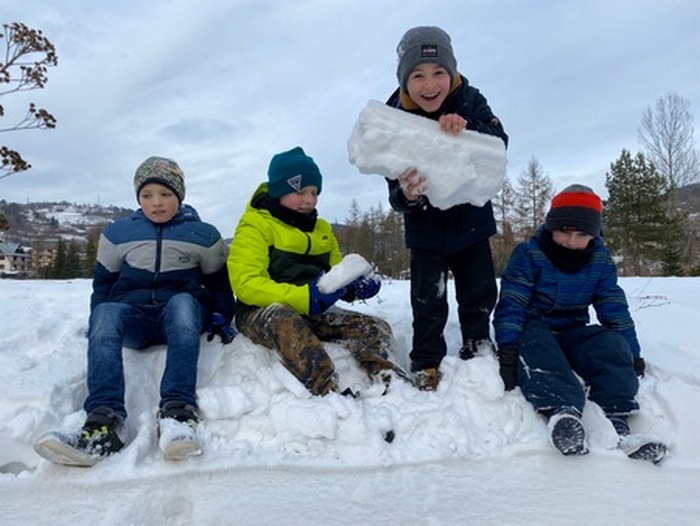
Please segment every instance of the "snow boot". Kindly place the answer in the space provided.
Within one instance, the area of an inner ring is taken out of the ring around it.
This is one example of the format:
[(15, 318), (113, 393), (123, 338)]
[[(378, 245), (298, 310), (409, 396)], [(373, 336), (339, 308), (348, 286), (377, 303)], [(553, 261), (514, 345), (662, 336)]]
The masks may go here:
[(419, 390), (426, 391), (434, 391), (438, 388), (442, 375), (437, 367), (431, 367), (414, 372), (414, 384)]
[(488, 351), (493, 352), (495, 347), (489, 338), (481, 339), (472, 339), (470, 338), (465, 341), (463, 346), (459, 349), (459, 357), (463, 360), (468, 360), (476, 356), (481, 348), (488, 349)]
[(55, 463), (69, 466), (88, 467), (92, 466), (110, 454), (120, 451), (125, 445), (125, 427), (123, 418), (110, 408), (100, 407), (91, 412), (88, 416), (80, 432), (72, 434), (55, 431), (51, 431), (41, 436), (34, 445), (35, 451), (41, 456)]
[(618, 446), (630, 459), (649, 461), (656, 465), (660, 464), (667, 454), (667, 446), (661, 442), (639, 434), (630, 434), (621, 437)]
[(588, 454), (585, 429), (579, 416), (573, 412), (563, 411), (553, 415), (549, 418), (548, 425), (551, 443), (555, 447), (563, 454), (567, 456), (578, 456)]
[(159, 411), (158, 417), (159, 421), (159, 446), (166, 460), (181, 460), (194, 455), (201, 455), (203, 451), (198, 431), (198, 415), (195, 407), (180, 401), (168, 401), (163, 404)]
[(631, 433), (627, 414), (606, 414), (607, 417), (613, 425), (620, 438), (618, 446), (630, 459), (650, 461), (654, 464), (659, 464), (665, 457), (667, 453), (667, 446), (661, 442), (652, 438), (639, 434), (633, 434)]

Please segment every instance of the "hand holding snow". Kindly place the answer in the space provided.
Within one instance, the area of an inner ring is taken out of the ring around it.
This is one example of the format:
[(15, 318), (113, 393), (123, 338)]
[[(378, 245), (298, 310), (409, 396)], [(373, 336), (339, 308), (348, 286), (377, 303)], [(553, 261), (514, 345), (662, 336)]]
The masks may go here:
[(436, 121), (392, 108), (378, 101), (370, 101), (361, 112), (348, 141), (349, 160), (364, 174), (377, 174), (394, 180), (408, 169), (415, 168), (426, 180), (426, 195), (432, 205), (442, 209), (447, 209), (458, 204), (467, 203), (482, 207), (499, 192), (506, 175), (506, 163), (505, 146), (499, 138), (469, 130), (465, 130), (455, 137), (442, 131)]
[(319, 291), (325, 294), (330, 294), (347, 285), (362, 276), (367, 276), (371, 274), (373, 270), (372, 266), (365, 258), (358, 254), (349, 254), (344, 257), (342, 261), (330, 269), (329, 272), (319, 278), (318, 285)]

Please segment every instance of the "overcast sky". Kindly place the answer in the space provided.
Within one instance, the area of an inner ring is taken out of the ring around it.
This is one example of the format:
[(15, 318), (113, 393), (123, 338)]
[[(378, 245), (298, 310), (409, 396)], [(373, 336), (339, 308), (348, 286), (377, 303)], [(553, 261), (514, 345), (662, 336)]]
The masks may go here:
[(438, 25), (451, 34), (459, 71), (481, 90), (510, 135), (508, 170), (512, 183), (534, 156), (559, 190), (573, 182), (584, 182), (605, 195), (604, 174), (624, 149), (640, 151), (637, 135), (643, 111), (670, 91), (690, 100), (698, 142), (700, 136), (700, 3), (696, 0), (344, 0), (101, 0), (0, 0), (0, 23), (20, 22), (42, 31), (56, 47), (60, 64), (48, 71), (49, 81), (43, 90), (1, 97), (7, 113), (0, 124), (7, 127), (29, 99), (59, 119), (56, 131), (34, 130), (0, 134), (0, 143), (18, 150), (34, 167), (29, 171), (0, 180), (0, 199), (19, 202), (51, 200), (137, 207), (131, 180), (136, 166), (150, 154), (174, 158), (186, 172), (187, 202), (196, 207), (204, 219), (216, 225), (225, 237), (230, 236), (254, 188), (264, 179), (271, 155), (300, 144), (316, 161), (325, 177), (318, 210), (328, 220), (343, 222), (354, 197), (362, 210), (387, 205), (385, 181), (377, 176), (360, 174), (348, 161), (347, 141), (360, 111), (370, 99), (383, 100), (396, 88), (396, 45), (406, 30), (417, 25)]

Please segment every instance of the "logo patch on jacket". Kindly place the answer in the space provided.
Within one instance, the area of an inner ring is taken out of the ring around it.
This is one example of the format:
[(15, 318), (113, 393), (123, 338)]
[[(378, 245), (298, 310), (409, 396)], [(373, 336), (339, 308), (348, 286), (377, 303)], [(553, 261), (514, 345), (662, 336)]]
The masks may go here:
[(301, 191), (302, 174), (298, 174), (288, 179), (287, 178), (287, 183), (297, 192)]

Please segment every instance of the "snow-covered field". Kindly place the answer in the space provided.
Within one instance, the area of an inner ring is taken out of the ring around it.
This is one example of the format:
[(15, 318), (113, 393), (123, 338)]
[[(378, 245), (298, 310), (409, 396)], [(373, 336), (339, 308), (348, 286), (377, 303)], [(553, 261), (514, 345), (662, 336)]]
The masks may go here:
[[(51, 428), (81, 426), (84, 415), (80, 409), (85, 395), (85, 354), (90, 281), (0, 281), (0, 524), (199, 524), (288, 525), (315, 524), (644, 525), (694, 525), (700, 522), (700, 278), (625, 278), (620, 281), (626, 291), (649, 368), (639, 391), (642, 412), (631, 421), (634, 429), (657, 435), (669, 443), (670, 455), (661, 466), (627, 459), (615, 446), (615, 434), (597, 406), (588, 404), (584, 417), (592, 453), (582, 458), (564, 458), (548, 444), (545, 424), (516, 391), (504, 394), (493, 355), (481, 355), (466, 363), (453, 356), (460, 344), (454, 306), (446, 333), (450, 354), (443, 363), (444, 382), (436, 393), (419, 392), (405, 383), (395, 381), (387, 395), (369, 384), (340, 345), (328, 345), (344, 385), (359, 389), (362, 396), (313, 398), (282, 367), (272, 353), (241, 336), (227, 346), (203, 340), (199, 374), (199, 399), (204, 416), (205, 455), (176, 463), (163, 461), (157, 445), (155, 411), (165, 348), (142, 352), (125, 349), (128, 425), (132, 441), (124, 451), (89, 469), (60, 467), (41, 460), (30, 448), (34, 437)], [(411, 332), (408, 282), (385, 282), (379, 296), (351, 308), (385, 317), (395, 329), (397, 360), (406, 366)], [(396, 435), (391, 444), (382, 438), (391, 429)]]

